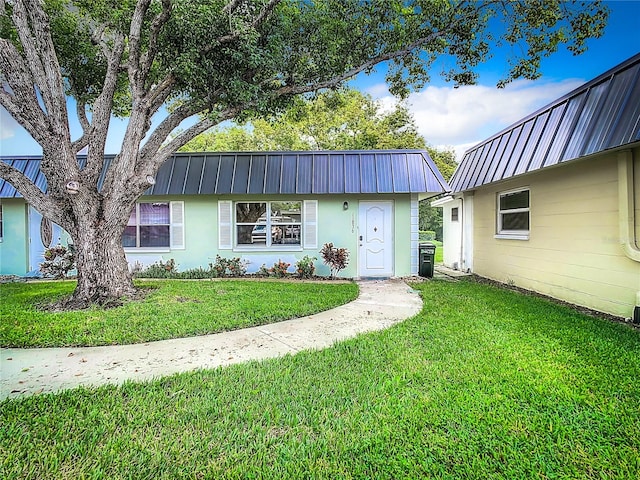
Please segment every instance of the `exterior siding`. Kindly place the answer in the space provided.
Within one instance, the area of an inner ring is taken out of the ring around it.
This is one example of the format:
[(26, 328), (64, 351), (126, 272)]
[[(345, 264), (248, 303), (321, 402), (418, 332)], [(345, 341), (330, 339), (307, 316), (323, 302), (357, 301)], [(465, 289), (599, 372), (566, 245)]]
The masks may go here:
[(419, 242), (419, 201), (417, 195), (412, 195), (410, 207), (411, 214), (410, 247), (410, 271), (411, 275), (416, 276), (418, 275), (419, 267), (418, 248)]
[[(463, 222), (462, 201), (458, 199), (449, 202), (443, 206), (443, 238), (448, 240), (443, 245), (443, 264), (449, 268), (458, 269), (462, 269), (461, 261), (462, 241), (462, 228)], [(451, 221), (451, 220), (453, 208), (458, 208), (459, 221)]]
[[(329, 275), (329, 268), (323, 264), (319, 251), (324, 243), (332, 242), (335, 246), (347, 248), (350, 254), (349, 266), (340, 273), (340, 277), (358, 277), (358, 249), (359, 243), (358, 206), (360, 200), (394, 200), (394, 276), (409, 276), (413, 274), (412, 265), (413, 246), (411, 232), (411, 195), (405, 194), (338, 195), (329, 197), (320, 197), (311, 194), (287, 196), (285, 200), (318, 200), (318, 248), (306, 249), (299, 247), (254, 251), (247, 249), (218, 250), (218, 200), (245, 201), (255, 201), (284, 200), (282, 195), (251, 196), (247, 195), (209, 196), (202, 195), (159, 197), (142, 197), (142, 201), (184, 201), (185, 248), (178, 250), (158, 250), (151, 252), (128, 250), (127, 256), (131, 264), (137, 262), (144, 266), (159, 261), (175, 260), (179, 270), (183, 270), (201, 267), (206, 269), (208, 264), (214, 262), (217, 253), (224, 257), (238, 257), (247, 262), (248, 273), (256, 272), (264, 263), (268, 268), (280, 260), (290, 263), (292, 272), (294, 263), (305, 256), (316, 257), (316, 274), (321, 275)], [(344, 211), (343, 204), (346, 200), (350, 207)]]
[[(474, 272), (483, 276), (529, 289), (579, 305), (629, 318), (635, 304), (636, 292), (640, 291), (640, 264), (628, 258), (620, 247), (619, 233), (617, 156), (612, 153), (601, 157), (539, 172), (504, 182), (479, 188), (475, 191), (474, 238)], [(507, 240), (494, 238), (496, 227), (496, 197), (498, 192), (527, 186), (530, 190), (530, 207), (531, 223), (529, 240)], [(636, 150), (636, 172), (640, 168)], [(636, 215), (640, 212), (636, 195)]]
[(28, 270), (28, 239), (26, 238), (27, 226), (27, 207), (22, 199), (2, 199), (3, 229), (3, 236), (0, 242), (0, 274), (11, 275), (24, 275)]

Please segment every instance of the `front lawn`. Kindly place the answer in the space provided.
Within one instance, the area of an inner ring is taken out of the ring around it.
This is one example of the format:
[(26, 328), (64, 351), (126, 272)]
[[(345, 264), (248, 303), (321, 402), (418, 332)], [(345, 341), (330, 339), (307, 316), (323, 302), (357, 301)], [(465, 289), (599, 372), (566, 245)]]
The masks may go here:
[(230, 280), (208, 281), (159, 280), (155, 281), (135, 281), (138, 287), (151, 289), (143, 300), (129, 302), (117, 308), (105, 309), (100, 308), (69, 312), (45, 312), (36, 307), (70, 294), (75, 286), (75, 282), (10, 283), (0, 285), (0, 345), (4, 347), (67, 346), (89, 346), (115, 344), (127, 344), (207, 334), (259, 325), (312, 314), (349, 302), (357, 297), (357, 285), (352, 283), (307, 283), (303, 282)]
[(437, 280), (416, 285), (424, 297), (423, 313), (387, 330), (359, 336), (322, 351), (306, 351), (293, 356), (180, 375), (148, 383), (75, 390), (0, 403), (0, 446), (3, 478), (138, 478), (143, 479), (224, 478), (384, 478), (526, 479), (533, 478), (640, 478), (640, 333), (626, 326), (588, 317), (544, 300), (468, 281), (454, 283)]

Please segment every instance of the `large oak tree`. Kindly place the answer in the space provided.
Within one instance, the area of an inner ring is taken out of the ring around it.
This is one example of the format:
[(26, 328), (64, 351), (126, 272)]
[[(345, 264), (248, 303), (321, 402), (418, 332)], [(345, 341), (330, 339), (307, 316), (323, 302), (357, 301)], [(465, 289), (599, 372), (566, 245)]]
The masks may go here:
[[(18, 171), (0, 161), (0, 176), (13, 184), (34, 208), (69, 232), (77, 249), (78, 284), (73, 297), (78, 306), (135, 293), (120, 239), (135, 202), (154, 180), (157, 170), (173, 152), (200, 133), (225, 120), (259, 116), (279, 110), (299, 94), (342, 86), (347, 80), (384, 62), (388, 65), (387, 81), (393, 94), (402, 95), (429, 82), (432, 68), (457, 85), (475, 82), (475, 69), (497, 47), (511, 52), (503, 81), (540, 76), (540, 60), (563, 44), (576, 53), (584, 51), (587, 39), (601, 35), (608, 14), (599, 2), (567, 2), (560, 0), (183, 0), (0, 0), (0, 104), (42, 147), (41, 169), (49, 186), (45, 193)], [(104, 149), (111, 115), (129, 118), (119, 154), (108, 166), (104, 164)], [(76, 115), (83, 131), (76, 139), (70, 134), (70, 115)], [(183, 120), (195, 117), (198, 121), (177, 135), (171, 136)], [(75, 113), (68, 110), (68, 96), (76, 99)], [(86, 148), (86, 160), (79, 161), (78, 152)], [(106, 172), (103, 184), (98, 183), (104, 168)]]

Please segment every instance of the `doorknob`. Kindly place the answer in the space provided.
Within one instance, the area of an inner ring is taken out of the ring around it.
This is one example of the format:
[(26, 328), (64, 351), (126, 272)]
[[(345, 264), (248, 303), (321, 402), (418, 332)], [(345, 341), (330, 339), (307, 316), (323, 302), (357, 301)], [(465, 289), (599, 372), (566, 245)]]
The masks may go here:
[(361, 241), (363, 240), (363, 236), (361, 234), (359, 237), (360, 242)]

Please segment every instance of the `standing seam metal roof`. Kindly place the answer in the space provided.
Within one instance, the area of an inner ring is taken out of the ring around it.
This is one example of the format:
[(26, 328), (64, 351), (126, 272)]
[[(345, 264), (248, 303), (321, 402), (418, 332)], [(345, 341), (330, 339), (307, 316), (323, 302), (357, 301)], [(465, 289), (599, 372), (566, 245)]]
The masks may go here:
[[(323, 151), (212, 153), (178, 153), (169, 158), (158, 171), (155, 184), (144, 193), (147, 195), (252, 194), (314, 194), (407, 193), (442, 193), (450, 191), (449, 186), (426, 151), (412, 150), (385, 150), (381, 151)], [(15, 167), (27, 175), (42, 191), (46, 191), (46, 181), (39, 169), (41, 157), (2, 157), (1, 160)], [(22, 197), (12, 185), (0, 178), (0, 198)], [(105, 158), (105, 166), (113, 160), (114, 155)], [(99, 182), (104, 180), (104, 170)]]
[(624, 145), (640, 141), (640, 53), (492, 137), (466, 152), (450, 182), (453, 192), (459, 192), (551, 166)]

